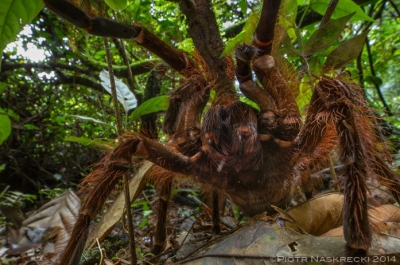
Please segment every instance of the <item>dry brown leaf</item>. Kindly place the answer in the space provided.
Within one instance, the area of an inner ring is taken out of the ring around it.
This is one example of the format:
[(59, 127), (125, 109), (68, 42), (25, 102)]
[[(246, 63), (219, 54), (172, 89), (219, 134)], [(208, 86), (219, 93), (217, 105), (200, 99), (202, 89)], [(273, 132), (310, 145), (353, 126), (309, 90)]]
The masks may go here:
[(396, 206), (390, 204), (386, 204), (369, 210), (368, 213), (369, 213), (370, 223), (372, 230), (373, 233), (385, 233), (390, 234), (389, 231), (389, 223), (400, 223), (400, 208)]
[[(319, 237), (301, 234), (289, 228), (279, 228), (276, 223), (270, 223), (260, 220), (252, 223), (241, 228), (232, 234), (220, 238), (212, 242), (207, 246), (194, 253), (184, 261), (180, 263), (185, 264), (273, 264), (277, 257), (301, 257), (305, 258), (318, 257), (345, 257), (345, 247), (346, 243), (343, 237)], [(383, 235), (374, 235), (370, 255), (393, 254), (399, 253), (400, 249), (400, 239)]]
[[(394, 205), (386, 204), (387, 205), (382, 205), (368, 210), (370, 226), (372, 231), (372, 233), (376, 234), (380, 233), (385, 234), (399, 238), (400, 238), (400, 208)], [(338, 236), (343, 237), (343, 227), (341, 226), (331, 230), (321, 236)]]
[[(343, 236), (315, 236), (308, 234), (302, 234), (292, 228), (282, 227), (282, 220), (278, 218), (265, 218), (265, 216), (258, 216), (249, 220), (239, 229), (227, 235), (217, 238), (193, 253), (182, 253), (178, 252), (177, 257), (187, 257), (178, 264), (188, 264), (192, 265), (203, 264), (276, 264), (278, 258), (285, 264), (284, 258), (291, 258), (287, 261), (297, 265), (307, 257), (309, 262), (312, 257), (326, 258), (339, 257), (346, 257), (345, 249), (346, 243)], [(311, 200), (307, 203), (295, 207), (288, 212), (293, 219), (291, 223), (285, 220), (284, 224), (296, 227), (298, 222), (304, 230), (313, 231), (317, 234), (340, 223), (342, 218), (336, 209), (331, 209), (330, 207), (341, 209), (343, 201), (343, 196), (335, 193), (321, 196)], [(400, 252), (400, 238), (384, 234), (374, 234), (372, 243), (369, 253), (370, 257), (382, 255), (399, 260), (397, 256)], [(330, 231), (334, 235), (333, 231), (341, 232), (342, 226)], [(392, 212), (391, 219), (398, 215)], [(319, 227), (311, 227), (307, 220), (312, 224)], [(392, 209), (385, 208), (389, 213)], [(325, 222), (330, 225), (322, 224)]]
[[(97, 239), (101, 242), (111, 231), (114, 226), (121, 218), (123, 214), (125, 207), (125, 198), (123, 193), (121, 193), (114, 202), (111, 206), (107, 212), (96, 225), (93, 229), (88, 236), (88, 237), (85, 249), (90, 248), (95, 244)], [(138, 169), (136, 175), (132, 179), (129, 184), (129, 186), (131, 201), (137, 198), (144, 188), (148, 181), (145, 177), (147, 172), (153, 165), (151, 162), (145, 161), (143, 165)]]
[(304, 203), (293, 208), (287, 211), (286, 214), (290, 216), (294, 221), (289, 220), (285, 222), (285, 226), (293, 229), (299, 232), (305, 231), (306, 233), (317, 236), (321, 235), (332, 229), (342, 225), (343, 221), (343, 202), (344, 198), (343, 194), (337, 193), (328, 193), (313, 198)]
[[(30, 247), (44, 245), (43, 256), (48, 258), (47, 263), (51, 263), (51, 260), (55, 260), (58, 259), (70, 237), (71, 232), (79, 214), (80, 206), (80, 200), (72, 190), (67, 190), (65, 193), (42, 206), (37, 212), (25, 220), (23, 221), (23, 225), (19, 231), (20, 237), (16, 242), (9, 242), (17, 246), (17, 248), (10, 251), (10, 253), (17, 253), (19, 248), (23, 252), (23, 250)], [(51, 241), (55, 244), (49, 242)]]

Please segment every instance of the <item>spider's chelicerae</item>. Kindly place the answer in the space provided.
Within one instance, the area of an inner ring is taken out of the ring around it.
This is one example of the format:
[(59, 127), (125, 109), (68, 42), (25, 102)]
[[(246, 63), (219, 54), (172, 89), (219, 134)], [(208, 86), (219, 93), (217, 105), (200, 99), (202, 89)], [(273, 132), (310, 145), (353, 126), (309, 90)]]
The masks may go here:
[[(215, 193), (213, 207), (214, 231), (219, 233), (217, 192), (225, 192), (245, 214), (252, 216), (265, 211), (271, 213), (273, 204), (284, 209), (291, 199), (293, 187), (300, 184), (306, 189), (310, 181), (304, 173), (316, 161), (322, 161), (337, 144), (341, 163), (345, 164), (344, 179), (344, 235), (348, 248), (365, 255), (370, 247), (371, 237), (367, 212), (367, 193), (366, 176), (372, 176), (379, 180), (391, 190), (398, 202), (400, 189), (398, 178), (387, 165), (385, 149), (376, 147), (385, 145), (379, 140), (377, 123), (359, 87), (343, 78), (326, 76), (319, 77), (314, 89), (304, 123), (290, 86), (296, 82), (289, 82), (279, 68), (277, 56), (273, 56), (275, 26), (281, 1), (273, 0), (264, 0), (263, 7), (252, 45), (237, 47), (235, 54), (235, 70), (231, 67), (233, 60), (228, 56), (220, 57), (224, 45), (221, 38), (209, 33), (218, 31), (210, 0), (179, 1), (179, 5), (186, 18), (190, 34), (198, 53), (197, 58), (192, 58), (180, 51), (170, 47), (138, 24), (131, 26), (98, 17), (91, 18), (81, 10), (66, 1), (45, 0), (47, 7), (63, 18), (95, 35), (114, 38), (133, 39), (140, 45), (157, 55), (188, 80), (171, 95), (170, 106), (165, 116), (164, 132), (169, 135), (169, 142), (165, 145), (137, 133), (122, 136), (118, 147), (98, 164), (85, 183), (84, 187), (91, 187), (86, 196), (86, 200), (66, 251), (61, 262), (68, 265), (78, 243), (85, 239), (85, 229), (100, 209), (111, 188), (127, 169), (120, 165), (124, 163), (129, 166), (131, 157), (143, 158), (170, 172), (193, 176), (198, 181), (213, 187)], [(162, 251), (165, 238), (165, 230), (162, 220), (157, 229), (153, 252)], [(234, 73), (239, 84), (240, 92), (258, 105), (258, 109), (240, 101), (235, 84)], [(216, 91), (209, 108), (204, 108), (210, 99), (210, 91)], [(158, 219), (165, 220), (165, 208), (163, 215)], [(163, 187), (164, 193), (168, 193), (168, 187)], [(166, 201), (159, 206), (166, 207)]]

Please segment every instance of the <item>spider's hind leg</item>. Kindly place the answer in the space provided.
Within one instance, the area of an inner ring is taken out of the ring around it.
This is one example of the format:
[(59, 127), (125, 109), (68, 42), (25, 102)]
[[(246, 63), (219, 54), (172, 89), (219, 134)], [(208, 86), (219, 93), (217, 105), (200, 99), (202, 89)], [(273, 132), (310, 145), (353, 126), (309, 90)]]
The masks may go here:
[(344, 191), (344, 206), (343, 223), (344, 235), (348, 248), (355, 250), (348, 253), (367, 254), (372, 238), (368, 217), (367, 206), (367, 194), (368, 190), (366, 180), (367, 176), (375, 176), (384, 185), (388, 186), (397, 198), (400, 185), (398, 178), (389, 168), (384, 161), (385, 153), (385, 148), (379, 148), (380, 142), (376, 134), (375, 119), (359, 87), (343, 81), (338, 78), (322, 77), (315, 87), (305, 123), (301, 132), (295, 141), (299, 148), (300, 156), (312, 155), (316, 148), (323, 140), (328, 128), (327, 123), (332, 123), (335, 127), (340, 147), (339, 152), (340, 160), (345, 166), (343, 183)]

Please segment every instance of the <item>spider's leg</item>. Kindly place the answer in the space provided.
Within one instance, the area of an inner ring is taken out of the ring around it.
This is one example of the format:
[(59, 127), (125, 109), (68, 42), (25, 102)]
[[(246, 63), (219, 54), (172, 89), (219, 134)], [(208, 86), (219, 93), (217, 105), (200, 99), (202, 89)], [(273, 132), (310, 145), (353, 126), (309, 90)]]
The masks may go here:
[(281, 1), (279, 0), (264, 0), (260, 19), (253, 38), (253, 46), (255, 46), (257, 50), (253, 62), (253, 68), (258, 79), (264, 88), (271, 96), (275, 102), (278, 109), (282, 114), (284, 116), (292, 116), (298, 120), (300, 116), (299, 111), (294, 97), (287, 82), (281, 74), (275, 63), (275, 61), (271, 56), (276, 24), (278, 19), (278, 14)]
[(169, 202), (171, 195), (172, 182), (174, 175), (174, 173), (165, 170), (159, 167), (154, 167), (155, 171), (151, 172), (152, 177), (154, 180), (154, 184), (156, 188), (158, 200), (157, 211), (157, 219), (156, 228), (154, 234), (154, 240), (151, 247), (151, 252), (156, 255), (160, 253), (164, 250), (166, 238), (167, 238), (166, 222), (167, 218), (167, 211)]
[(188, 130), (200, 130), (200, 120), (202, 112), (209, 98), (211, 88), (202, 86), (202, 83), (197, 83), (193, 80), (191, 80), (175, 91), (174, 91), (170, 98), (170, 104), (164, 118), (164, 124), (163, 129), (165, 133), (176, 136), (186, 132)]
[[(181, 154), (188, 156), (194, 156), (200, 149), (200, 119), (203, 109), (209, 98), (209, 89), (202, 87), (200, 83), (190, 81), (172, 93), (170, 100), (170, 105), (165, 116), (164, 123), (164, 132), (170, 135), (171, 139), (168, 144), (171, 148), (175, 149)], [(171, 185), (173, 177), (173, 173), (164, 170), (159, 168), (159, 170), (162, 174), (155, 172), (155, 185), (158, 194), (159, 200), (157, 212), (157, 223), (151, 252), (158, 255), (163, 249), (165, 245), (166, 235), (166, 223), (168, 202), (171, 196)]]
[[(281, 74), (275, 63), (274, 58), (270, 55), (272, 50), (272, 42), (274, 38), (275, 26), (281, 1), (271, 0), (264, 0), (260, 21), (257, 27), (253, 40), (253, 48), (246, 46), (239, 47), (236, 52), (237, 65), (236, 70), (237, 77), (240, 84), (240, 88), (244, 95), (255, 102), (260, 106), (261, 112), (259, 124), (260, 129), (259, 133), (272, 136), (264, 136), (268, 141), (273, 136), (276, 139), (283, 140), (283, 142), (276, 141), (282, 147), (291, 143), (298, 134), (301, 123), (300, 115), (296, 101), (287, 82)], [(263, 88), (259, 87), (253, 80), (252, 74), (251, 69), (253, 69)], [(259, 138), (263, 141), (263, 137)]]
[(132, 26), (123, 24), (107, 19), (99, 17), (92, 18), (72, 4), (64, 0), (44, 0), (45, 5), (53, 12), (76, 26), (85, 30), (89, 33), (97, 36), (126, 39), (134, 39), (137, 43), (167, 62), (173, 69), (182, 73), (182, 74), (189, 73), (189, 68), (196, 68), (194, 63), (183, 52), (171, 47), (139, 24), (135, 24)]
[(102, 161), (96, 165), (90, 174), (82, 181), (81, 197), (86, 198), (85, 202), (82, 207), (81, 212), (71, 234), (71, 239), (65, 249), (61, 258), (60, 264), (79, 264), (71, 262), (78, 261), (85, 243), (90, 223), (96, 216), (99, 212), (108, 196), (123, 174), (127, 172), (130, 168), (132, 157), (144, 158), (167, 170), (188, 175), (193, 175), (193, 169), (192, 164), (198, 157), (198, 155), (191, 157), (184, 156), (176, 153), (157, 142), (137, 134), (126, 134), (119, 137), (119, 145), (115, 148), (111, 154), (106, 155)]
[[(266, 55), (253, 60), (258, 63), (253, 64), (255, 72), (262, 78), (264, 88), (260, 87), (252, 78), (250, 63), (255, 52), (254, 48), (247, 46), (241, 46), (236, 51), (236, 62), (237, 60), (236, 74), (240, 85), (240, 89), (245, 96), (256, 103), (260, 108), (261, 111), (258, 123), (259, 137), (261, 141), (273, 141), (277, 144), (282, 147), (290, 146), (292, 142), (297, 135), (300, 129), (301, 121), (300, 114), (294, 97), (288, 85), (281, 75), (275, 64), (275, 62), (272, 56)], [(260, 65), (260, 60), (264, 61)]]
[(389, 174), (380, 179), (383, 185), (388, 184), (381, 180), (389, 179), (390, 187), (394, 192), (398, 191), (400, 186), (398, 179), (383, 161), (381, 157), (383, 153), (377, 148), (378, 138), (375, 133), (374, 122), (371, 122), (372, 117), (367, 114), (371, 112), (359, 88), (353, 85), (344, 82), (337, 78), (330, 78), (326, 77), (321, 79), (315, 87), (305, 123), (301, 132), (295, 141), (300, 151), (299, 156), (311, 155), (323, 140), (328, 128), (327, 123), (331, 123), (335, 126), (340, 146), (340, 160), (345, 165), (344, 192), (345, 197), (343, 221), (344, 236), (348, 247), (361, 253), (366, 254), (371, 243), (371, 234), (367, 211), (367, 190), (366, 177), (372, 174)]
[[(201, 126), (200, 121), (203, 110), (208, 101), (210, 93), (210, 87), (205, 87), (200, 83), (191, 81), (180, 88), (171, 96), (170, 107), (165, 116), (164, 131), (169, 134), (174, 133), (169, 144), (175, 146), (179, 153), (189, 156), (194, 156), (201, 147), (200, 130)], [(212, 198), (212, 214), (213, 230), (215, 234), (219, 234), (221, 230), (220, 225), (219, 205), (220, 197), (217, 189), (206, 189), (205, 192), (210, 193)]]
[(281, 0), (264, 0), (260, 19), (256, 29), (254, 38), (253, 39), (253, 45), (257, 46), (258, 52), (257, 57), (260, 57), (264, 55), (271, 55), (272, 47), (272, 43), (274, 39), (275, 31), (275, 26), (277, 22), (279, 9), (281, 4)]
[[(171, 96), (170, 107), (167, 112), (165, 117), (164, 130), (168, 133), (174, 133), (170, 144), (175, 145), (179, 153), (189, 156), (195, 155), (201, 147), (200, 130), (201, 126), (200, 121), (203, 110), (208, 101), (210, 93), (210, 87), (205, 87), (198, 83), (192, 81), (183, 86), (179, 89)], [(219, 234), (220, 230), (219, 201), (220, 196), (216, 189), (206, 189), (205, 192), (210, 193), (212, 197), (212, 215), (213, 229), (214, 233)], [(169, 122), (174, 120), (170, 117), (175, 117), (175, 123), (179, 121), (176, 126), (176, 130), (166, 130), (171, 127)], [(173, 111), (175, 108), (175, 113), (179, 113), (179, 115), (174, 115)]]

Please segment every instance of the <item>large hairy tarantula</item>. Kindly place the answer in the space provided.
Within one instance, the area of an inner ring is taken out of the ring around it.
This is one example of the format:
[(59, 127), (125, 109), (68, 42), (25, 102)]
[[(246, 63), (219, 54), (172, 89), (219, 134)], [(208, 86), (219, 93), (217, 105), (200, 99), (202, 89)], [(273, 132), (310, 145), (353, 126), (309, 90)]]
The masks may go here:
[[(130, 165), (131, 157), (143, 158), (170, 172), (193, 176), (197, 181), (211, 185), (215, 193), (213, 206), (214, 230), (219, 232), (217, 192), (225, 192), (246, 215), (252, 216), (265, 211), (272, 213), (271, 204), (285, 208), (291, 199), (296, 176), (305, 170), (313, 161), (322, 160), (337, 144), (341, 163), (345, 164), (344, 193), (344, 235), (348, 248), (366, 254), (372, 241), (367, 212), (367, 175), (378, 179), (392, 191), (398, 202), (400, 189), (398, 178), (386, 164), (387, 155), (377, 134), (377, 123), (359, 87), (338, 77), (322, 76), (316, 82), (304, 123), (290, 87), (291, 83), (286, 80), (272, 54), (273, 50), (274, 31), (280, 5), (279, 0), (264, 0), (261, 16), (255, 32), (252, 46), (239, 46), (235, 54), (236, 68), (233, 72), (230, 56), (219, 58), (223, 47), (222, 38), (211, 37), (210, 31), (218, 32), (210, 0), (179, 1), (180, 8), (186, 16), (190, 34), (199, 53), (198, 59), (191, 58), (184, 53), (169, 46), (138, 24), (126, 25), (102, 18), (89, 16), (69, 2), (57, 0), (44, 0), (48, 8), (70, 22), (94, 35), (135, 40), (140, 45), (157, 55), (188, 80), (181, 87), (172, 93), (169, 108), (165, 116), (164, 132), (169, 135), (169, 142), (165, 145), (138, 133), (121, 136), (118, 147), (96, 166), (83, 186), (87, 193), (86, 200), (61, 263), (70, 264), (77, 245), (83, 242), (89, 224), (99, 211), (112, 186), (118, 182), (119, 178), (129, 168), (120, 165)], [(161, 222), (157, 229), (154, 252), (162, 251), (165, 232)], [(259, 110), (239, 100), (238, 92), (235, 88), (234, 73), (237, 79), (241, 93), (258, 105)], [(205, 108), (210, 98), (210, 91), (216, 92), (209, 108)], [(162, 190), (167, 194), (170, 188), (165, 180)], [(165, 210), (160, 210), (159, 220), (165, 220)], [(303, 177), (300, 184), (308, 184), (307, 176)], [(254, 81), (253, 73), (258, 81)]]

